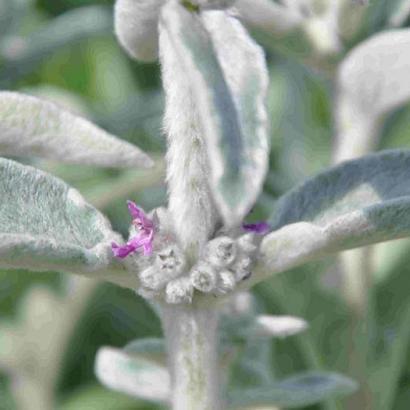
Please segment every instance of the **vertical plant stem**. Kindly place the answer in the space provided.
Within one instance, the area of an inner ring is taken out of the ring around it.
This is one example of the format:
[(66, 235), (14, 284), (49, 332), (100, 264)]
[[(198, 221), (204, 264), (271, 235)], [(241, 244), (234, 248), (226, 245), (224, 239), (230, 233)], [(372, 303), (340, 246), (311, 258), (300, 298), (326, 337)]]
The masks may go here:
[[(367, 408), (371, 408), (372, 394), (368, 380), (369, 336), (373, 321), (372, 302), (372, 264), (371, 264), (373, 248), (368, 247), (344, 252), (339, 257), (342, 279), (342, 293), (345, 301), (351, 312), (351, 318), (348, 333), (348, 353), (347, 370), (350, 376), (360, 384), (360, 389), (347, 399), (347, 408), (354, 410), (359, 410)], [(373, 151), (377, 146), (379, 131), (379, 124), (375, 121), (359, 116), (355, 111), (342, 97), (338, 96), (339, 100), (335, 112), (335, 118), (337, 133), (335, 148), (333, 154), (333, 164), (363, 156)]]
[(19, 410), (30, 410), (34, 409), (49, 410), (53, 410), (56, 408), (55, 403), (55, 398), (52, 391), (45, 386), (41, 381), (32, 379), (31, 377), (22, 376), (13, 382), (12, 389), (14, 399)]
[(168, 305), (162, 307), (161, 316), (168, 350), (169, 364), (172, 381), (172, 410), (179, 410), (193, 409), (198, 410), (222, 410), (222, 405), (220, 394), (220, 380), (217, 349), (217, 329), (219, 313), (216, 309), (199, 307), (192, 305)]

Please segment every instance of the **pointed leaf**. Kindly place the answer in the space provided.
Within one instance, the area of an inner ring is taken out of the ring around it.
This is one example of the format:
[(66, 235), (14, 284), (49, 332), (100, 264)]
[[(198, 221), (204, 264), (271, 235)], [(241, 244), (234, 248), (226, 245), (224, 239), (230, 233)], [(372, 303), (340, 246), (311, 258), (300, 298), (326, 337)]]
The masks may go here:
[(320, 402), (332, 397), (337, 397), (350, 394), (356, 390), (357, 386), (351, 379), (335, 373), (319, 372), (307, 372), (291, 377), (273, 385), (264, 387), (248, 389), (243, 389), (231, 393), (231, 398), (230, 403), (232, 407), (237, 406), (253, 406), (274, 405), (287, 408), (302, 407)]
[(265, 237), (261, 245), (261, 272), (252, 279), (256, 281), (265, 275), (285, 270), (312, 259), (322, 257), (330, 253), (379, 242), (410, 236), (410, 151), (391, 150), (347, 162), (323, 172), (284, 196), (279, 200), (271, 222), (274, 231)]
[(267, 167), (268, 146), (267, 129), (267, 118), (264, 104), (267, 84), (267, 76), (263, 52), (250, 38), (240, 23), (233, 17), (222, 11), (213, 11), (203, 12), (199, 15), (189, 12), (176, 2), (170, 2), (163, 8), (160, 29), (166, 33), (174, 50), (186, 72), (198, 105), (199, 117), (204, 133), (211, 173), (210, 184), (224, 220), (229, 225), (238, 224), (253, 204), (260, 191)]
[(123, 351), (109, 347), (103, 347), (98, 351), (95, 366), (95, 373), (102, 384), (111, 389), (125, 393), (137, 398), (163, 403), (167, 403), (170, 393), (170, 379), (168, 371), (163, 367), (158, 365), (151, 361), (138, 358), (129, 355)]
[(123, 266), (113, 260), (110, 245), (112, 240), (118, 240), (118, 235), (113, 232), (107, 219), (95, 209), (84, 201), (80, 194), (60, 180), (39, 170), (5, 159), (0, 159), (0, 267), (8, 269), (21, 268), (36, 271), (52, 270), (85, 274), (131, 287), (135, 286), (133, 275), (129, 277)]
[(31, 156), (36, 156), (73, 163), (113, 167), (150, 166), (152, 162), (147, 155), (136, 147), (109, 134), (86, 120), (60, 108), (53, 103), (29, 96), (12, 92), (0, 92), (0, 154), (4, 155)]

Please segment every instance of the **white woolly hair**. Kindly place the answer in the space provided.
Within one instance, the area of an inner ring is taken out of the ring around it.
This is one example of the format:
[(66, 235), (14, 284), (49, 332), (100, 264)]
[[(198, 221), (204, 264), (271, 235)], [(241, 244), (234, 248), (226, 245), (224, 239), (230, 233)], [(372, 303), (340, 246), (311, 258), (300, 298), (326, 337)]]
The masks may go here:
[(203, 132), (200, 126), (200, 121), (196, 104), (192, 90), (183, 68), (172, 44), (160, 22), (159, 29), (160, 58), (161, 62), (163, 84), (166, 97), (166, 106), (164, 122), (164, 126), (168, 141), (167, 164), (167, 176), (169, 199), (169, 209), (174, 223), (174, 227), (178, 235), (184, 250), (196, 254), (213, 232), (218, 218), (218, 212), (212, 198), (208, 182), (210, 178), (210, 171), (207, 162)]
[(158, 58), (158, 21), (161, 7), (165, 2), (165, 0), (117, 0), (115, 4), (114, 13), (114, 23), (116, 35), (120, 43), (130, 56), (138, 60), (147, 62), (154, 61)]

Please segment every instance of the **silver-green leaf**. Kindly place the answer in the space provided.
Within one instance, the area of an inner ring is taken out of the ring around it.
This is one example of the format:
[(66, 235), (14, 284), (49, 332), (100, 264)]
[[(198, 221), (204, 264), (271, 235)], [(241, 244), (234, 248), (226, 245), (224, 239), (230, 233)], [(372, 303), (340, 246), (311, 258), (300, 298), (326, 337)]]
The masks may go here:
[(410, 151), (393, 150), (370, 155), (357, 160), (347, 162), (323, 172), (281, 198), (271, 219), (273, 231), (263, 239), (261, 245), (260, 272), (254, 276), (254, 282), (267, 275), (283, 271), (313, 259), (325, 256), (331, 253), (374, 243), (410, 236)]
[(408, 82), (408, 72), (410, 61), (410, 28), (385, 31), (360, 44), (350, 52), (341, 64), (338, 75), (338, 83), (339, 91), (354, 107), (365, 115), (380, 115), (402, 104), (410, 99), (410, 86)]
[(136, 286), (136, 279), (129, 275), (121, 264), (113, 259), (110, 246), (113, 240), (120, 240), (119, 235), (113, 232), (107, 219), (93, 207), (85, 202), (79, 193), (59, 179), (31, 167), (22, 165), (10, 160), (0, 159), (0, 268), (12, 269), (21, 268), (33, 271), (58, 271), (83, 274), (87, 276), (109, 280), (118, 284), (131, 287)]
[(198, 14), (189, 12), (177, 2), (172, 1), (163, 7), (160, 23), (186, 71), (187, 77), (196, 98), (200, 121), (204, 133), (210, 168), (210, 185), (222, 216), (227, 225), (239, 224), (257, 198), (267, 169), (268, 151), (267, 118), (265, 107), (265, 95), (268, 82), (263, 52), (250, 38), (238, 20), (223, 11), (205, 11)]
[(95, 373), (102, 384), (113, 390), (122, 392), (137, 398), (162, 403), (166, 403), (170, 395), (170, 377), (166, 368), (148, 360), (130, 355), (119, 349), (108, 347), (103, 347), (98, 351), (95, 364)]
[(289, 408), (302, 407), (318, 403), (331, 397), (338, 397), (350, 394), (356, 390), (357, 386), (355, 382), (344, 376), (335, 373), (321, 372), (306, 372), (286, 379), (270, 386), (266, 386), (248, 389), (243, 389), (231, 392), (230, 397), (230, 404), (232, 408), (239, 407), (273, 405)]
[(410, 85), (408, 78), (410, 63), (410, 28), (385, 31), (361, 43), (350, 52), (340, 65), (337, 77), (337, 99), (336, 106), (337, 150), (336, 161), (349, 159), (353, 156), (358, 157), (372, 151), (377, 145), (377, 139), (381, 122), (385, 114), (410, 100)]
[(115, 30), (118, 39), (120, 43), (129, 54), (136, 59), (143, 61), (155, 61), (158, 56), (158, 24), (160, 9), (164, 3), (164, 0), (116, 0), (114, 16)]
[(34, 97), (12, 92), (2, 91), (0, 95), (0, 154), (15, 156), (33, 156), (47, 158), (64, 162), (112, 167), (147, 167), (152, 165), (151, 159), (138, 148), (109, 134), (95, 125), (84, 119), (58, 107), (53, 103)]

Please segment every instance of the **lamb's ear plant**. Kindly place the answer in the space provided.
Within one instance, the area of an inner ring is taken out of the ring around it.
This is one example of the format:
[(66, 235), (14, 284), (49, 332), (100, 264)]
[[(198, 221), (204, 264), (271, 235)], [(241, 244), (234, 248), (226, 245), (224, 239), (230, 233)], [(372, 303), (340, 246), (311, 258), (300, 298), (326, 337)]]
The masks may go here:
[[(353, 392), (357, 384), (345, 376), (330, 372), (306, 372), (276, 382), (270, 371), (268, 338), (288, 337), (306, 330), (307, 324), (301, 318), (264, 315), (246, 292), (254, 285), (278, 273), (340, 251), (389, 240), (410, 236), (410, 151), (400, 150), (382, 152), (346, 162), (322, 172), (278, 199), (269, 221), (249, 223), (246, 218), (261, 192), (268, 167), (269, 123), (265, 105), (268, 77), (263, 50), (250, 37), (236, 14), (247, 2), (238, 0), (238, 9), (231, 8), (233, 2), (220, 0), (117, 0), (115, 8), (115, 30), (121, 43), (132, 56), (142, 60), (160, 60), (166, 103), (164, 126), (167, 142), (168, 205), (147, 212), (131, 201), (127, 203), (131, 219), (129, 238), (125, 240), (112, 229), (107, 219), (75, 190), (56, 177), (6, 158), (0, 159), (0, 268), (22, 268), (35, 271), (55, 270), (105, 280), (131, 289), (155, 306), (163, 325), (164, 339), (137, 340), (120, 349), (104, 347), (98, 352), (95, 369), (100, 381), (110, 388), (180, 410), (211, 410), (264, 406), (299, 407)], [(0, 151), (5, 155), (51, 158), (71, 163), (118, 167), (149, 167), (153, 162), (140, 149), (113, 136), (87, 121), (40, 99), (12, 92), (0, 92)], [(375, 105), (373, 120), (408, 96), (406, 90), (395, 99), (383, 97), (383, 104)], [(342, 123), (356, 112), (348, 102), (350, 89), (343, 95)], [(338, 38), (327, 44), (316, 43), (317, 50), (324, 53), (339, 50)], [(290, 29), (300, 23), (296, 14), (286, 22)], [(309, 27), (311, 38), (318, 39), (315, 26)]]

